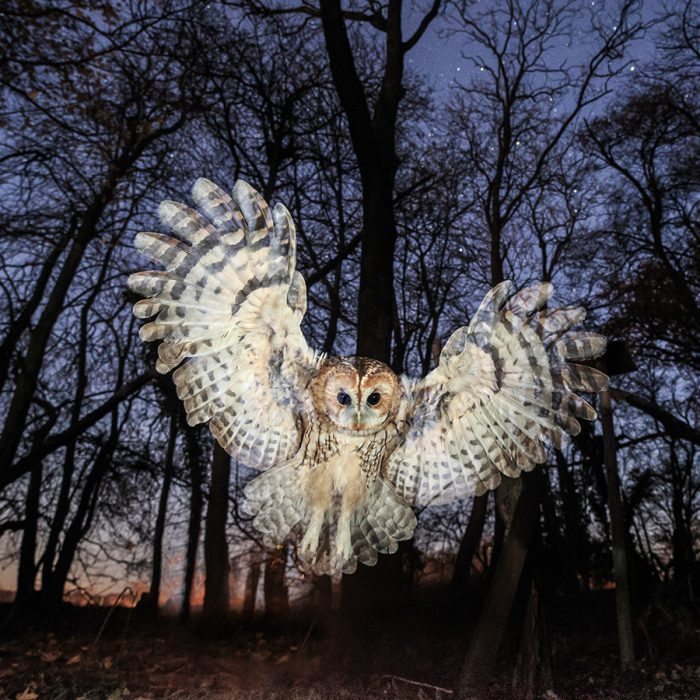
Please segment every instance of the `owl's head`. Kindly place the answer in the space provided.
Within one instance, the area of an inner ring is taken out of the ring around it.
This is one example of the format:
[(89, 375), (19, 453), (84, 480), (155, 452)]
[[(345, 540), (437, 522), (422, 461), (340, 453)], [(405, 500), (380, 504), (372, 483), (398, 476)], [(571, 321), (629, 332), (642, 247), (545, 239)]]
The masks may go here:
[(375, 360), (359, 357), (340, 357), (327, 359), (314, 382), (312, 394), (317, 414), (344, 432), (359, 434), (371, 434), (381, 429), (396, 416), (400, 403), (402, 389), (397, 376), (388, 365)]

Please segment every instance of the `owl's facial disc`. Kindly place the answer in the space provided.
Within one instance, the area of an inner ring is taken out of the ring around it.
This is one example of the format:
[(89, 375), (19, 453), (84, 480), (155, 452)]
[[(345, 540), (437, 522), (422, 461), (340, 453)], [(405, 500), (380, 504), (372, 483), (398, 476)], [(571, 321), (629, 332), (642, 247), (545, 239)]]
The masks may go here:
[(336, 367), (327, 378), (324, 389), (324, 412), (333, 424), (347, 432), (368, 434), (380, 429), (395, 412), (398, 383), (388, 366), (385, 371), (362, 374), (353, 366)]

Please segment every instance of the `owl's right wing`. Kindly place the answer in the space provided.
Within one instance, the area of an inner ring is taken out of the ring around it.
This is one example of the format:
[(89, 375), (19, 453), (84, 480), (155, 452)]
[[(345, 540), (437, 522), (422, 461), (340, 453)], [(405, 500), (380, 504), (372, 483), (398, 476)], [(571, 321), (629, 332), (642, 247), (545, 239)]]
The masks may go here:
[(129, 287), (146, 298), (133, 306), (137, 318), (156, 317), (139, 330), (143, 341), (160, 340), (156, 369), (164, 374), (184, 362), (173, 374), (178, 396), (183, 400), (190, 426), (210, 420), (210, 429), (223, 448), (249, 466), (264, 469), (294, 456), (301, 441), (301, 420), (307, 383), (319, 365), (319, 356), (309, 348), (299, 327), (307, 306), (304, 278), (296, 270), (295, 228), (289, 212), (279, 203), (271, 212), (262, 197), (244, 181), (236, 182), (232, 197), (208, 180), (200, 179), (193, 186), (193, 197), (202, 213), (176, 202), (164, 201), (159, 210), (162, 221), (171, 228), (174, 237), (146, 232), (136, 235), (135, 247), (166, 270), (135, 273), (129, 277)]
[(407, 382), (408, 412), (402, 440), (385, 465), (386, 476), (407, 503), (423, 505), (445, 503), (496, 488), (503, 474), (514, 477), (547, 460), (547, 443), (561, 447), (567, 434), (575, 435), (581, 430), (577, 418), (595, 420), (596, 412), (574, 391), (600, 391), (607, 386), (607, 376), (591, 367), (567, 362), (601, 356), (606, 346), (605, 338), (595, 334), (569, 331), (570, 327), (584, 319), (583, 308), (544, 309), (553, 289), (548, 283), (527, 287), (509, 298), (510, 282), (495, 286), (483, 301), (469, 326), (458, 329), (450, 338), (441, 353), (439, 366), (417, 383)]

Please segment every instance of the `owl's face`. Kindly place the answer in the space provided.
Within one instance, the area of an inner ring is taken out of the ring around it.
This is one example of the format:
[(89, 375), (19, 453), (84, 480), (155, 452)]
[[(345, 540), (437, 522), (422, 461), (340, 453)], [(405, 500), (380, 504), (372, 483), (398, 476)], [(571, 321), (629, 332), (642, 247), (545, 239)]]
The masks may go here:
[(314, 382), (312, 394), (317, 413), (342, 431), (362, 435), (374, 433), (395, 417), (399, 407), (401, 396), (400, 384), (396, 375), (387, 365), (379, 361), (358, 357), (332, 358), (325, 363)]

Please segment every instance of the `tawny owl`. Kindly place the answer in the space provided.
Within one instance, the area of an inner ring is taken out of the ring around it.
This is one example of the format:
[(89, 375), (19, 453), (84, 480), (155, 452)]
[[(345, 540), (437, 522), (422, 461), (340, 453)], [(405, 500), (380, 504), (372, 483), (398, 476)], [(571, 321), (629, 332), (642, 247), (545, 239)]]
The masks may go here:
[(397, 375), (384, 363), (361, 357), (328, 358), (310, 350), (299, 327), (307, 305), (304, 278), (295, 269), (295, 229), (289, 213), (280, 203), (271, 212), (259, 194), (243, 181), (236, 182), (232, 197), (210, 182), (200, 178), (193, 187), (193, 197), (202, 213), (170, 200), (162, 203), (159, 216), (174, 234), (138, 233), (135, 246), (166, 270), (136, 273), (129, 278), (130, 287), (146, 298), (133, 307), (138, 318), (156, 317), (140, 329), (143, 340), (159, 340), (157, 369), (164, 373), (181, 365), (172, 375), (191, 425), (207, 421), (216, 439), (228, 452), (248, 466), (266, 470), (247, 485), (245, 506), (268, 545), (294, 540), (302, 564), (318, 573), (353, 572), (358, 562), (374, 565), (378, 552), (395, 552), (399, 541), (412, 537), (417, 522), (411, 505), (444, 503), (495, 488), (504, 474), (514, 477), (547, 459), (546, 443), (561, 446), (567, 434), (581, 430), (577, 418), (593, 420), (597, 414), (574, 390), (599, 391), (606, 386), (607, 376), (589, 367), (565, 362), (599, 356), (606, 346), (603, 336), (568, 331), (585, 316), (582, 308), (546, 309), (552, 285), (540, 283), (509, 296), (510, 283), (502, 283), (489, 292), (468, 327), (458, 328), (443, 348), (438, 367), (419, 380)]

